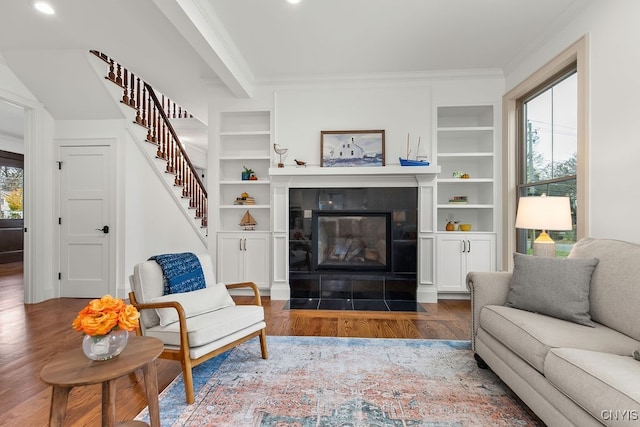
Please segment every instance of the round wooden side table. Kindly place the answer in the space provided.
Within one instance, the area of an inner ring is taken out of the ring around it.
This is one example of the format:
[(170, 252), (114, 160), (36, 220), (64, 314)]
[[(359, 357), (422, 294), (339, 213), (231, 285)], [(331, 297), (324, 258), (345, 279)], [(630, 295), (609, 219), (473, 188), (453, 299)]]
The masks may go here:
[[(126, 347), (121, 354), (109, 360), (103, 361), (93, 361), (87, 358), (81, 348), (56, 354), (53, 359), (44, 366), (40, 373), (41, 380), (53, 387), (51, 404), (49, 425), (53, 427), (62, 427), (65, 417), (69, 392), (74, 387), (102, 383), (102, 427), (116, 427), (116, 379), (122, 376), (127, 375), (138, 369), (142, 369), (144, 377), (145, 388), (149, 411), (151, 427), (160, 427), (157, 376), (156, 366), (154, 362), (163, 350), (163, 343), (156, 338), (148, 337), (130, 336)], [(124, 425), (147, 425), (141, 422), (132, 421)]]

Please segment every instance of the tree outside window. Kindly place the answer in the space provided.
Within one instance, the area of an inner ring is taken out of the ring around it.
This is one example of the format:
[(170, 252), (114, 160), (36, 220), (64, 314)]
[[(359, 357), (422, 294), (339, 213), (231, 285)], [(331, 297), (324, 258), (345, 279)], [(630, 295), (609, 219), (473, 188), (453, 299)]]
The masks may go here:
[(24, 171), (22, 168), (9, 166), (0, 166), (0, 219), (23, 219), (23, 179)]

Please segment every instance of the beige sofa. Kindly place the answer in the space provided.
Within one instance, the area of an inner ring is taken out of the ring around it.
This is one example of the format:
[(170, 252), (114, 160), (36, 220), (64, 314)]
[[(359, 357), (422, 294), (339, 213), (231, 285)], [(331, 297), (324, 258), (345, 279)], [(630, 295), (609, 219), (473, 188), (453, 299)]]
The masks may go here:
[[(640, 425), (640, 362), (632, 357), (633, 352), (640, 349), (640, 245), (615, 240), (584, 238), (575, 245), (566, 264), (596, 259), (597, 264), (590, 275), (586, 302), (593, 327), (539, 313), (544, 310), (528, 311), (506, 305), (515, 293), (510, 289), (516, 285), (520, 286), (524, 276), (517, 263), (514, 272), (468, 273), (467, 286), (471, 292), (472, 312), (472, 345), (480, 367), (490, 367), (548, 426), (625, 426)], [(547, 285), (539, 279), (551, 281), (567, 272), (556, 274), (544, 264), (535, 265), (539, 260), (527, 267), (535, 267), (540, 277), (531, 278), (540, 289)], [(566, 308), (574, 302), (560, 303)], [(524, 260), (532, 261), (532, 256)]]

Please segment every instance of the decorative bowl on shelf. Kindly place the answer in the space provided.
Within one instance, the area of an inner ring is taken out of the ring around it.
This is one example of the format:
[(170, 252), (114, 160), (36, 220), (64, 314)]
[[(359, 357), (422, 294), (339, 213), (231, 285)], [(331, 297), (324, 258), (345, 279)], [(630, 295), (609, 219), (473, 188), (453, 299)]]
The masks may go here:
[(459, 224), (459, 230), (462, 231), (470, 231), (472, 227), (471, 224)]

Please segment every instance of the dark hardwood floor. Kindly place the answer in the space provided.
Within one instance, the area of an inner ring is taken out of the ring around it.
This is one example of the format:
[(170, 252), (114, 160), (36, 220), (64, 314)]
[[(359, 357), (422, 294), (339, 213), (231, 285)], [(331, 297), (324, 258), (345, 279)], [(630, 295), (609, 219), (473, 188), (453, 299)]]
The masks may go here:
[[(51, 388), (39, 380), (39, 372), (55, 353), (81, 346), (82, 336), (71, 328), (71, 324), (76, 315), (87, 303), (88, 299), (57, 298), (34, 304), (23, 305), (22, 263), (0, 264), (0, 426), (48, 426)], [(444, 300), (436, 304), (423, 304), (425, 312), (411, 313), (387, 312), (283, 310), (284, 302), (262, 298), (267, 315), (267, 335), (436, 339), (459, 339), (466, 340), (470, 338), (470, 301)], [(74, 388), (70, 395), (65, 426), (100, 426), (101, 390), (99, 385)], [(117, 419), (124, 420), (131, 419), (146, 406), (142, 373), (137, 373), (117, 380)], [(179, 362), (157, 360), (159, 390), (163, 390), (180, 372)], [(237, 302), (243, 302), (247, 297), (237, 297)]]

